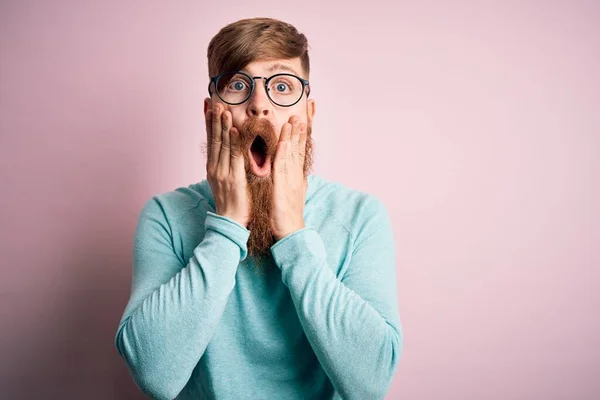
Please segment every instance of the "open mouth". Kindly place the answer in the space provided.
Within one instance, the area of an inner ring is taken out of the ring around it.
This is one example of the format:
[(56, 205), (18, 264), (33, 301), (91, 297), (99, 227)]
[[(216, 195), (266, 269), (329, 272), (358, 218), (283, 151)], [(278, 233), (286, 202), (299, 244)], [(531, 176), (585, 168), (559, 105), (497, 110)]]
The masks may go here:
[(267, 157), (267, 144), (261, 136), (256, 136), (249, 149), (250, 167), (251, 171), (257, 176), (262, 177), (266, 176), (270, 173), (271, 167), (271, 161), (269, 157)]

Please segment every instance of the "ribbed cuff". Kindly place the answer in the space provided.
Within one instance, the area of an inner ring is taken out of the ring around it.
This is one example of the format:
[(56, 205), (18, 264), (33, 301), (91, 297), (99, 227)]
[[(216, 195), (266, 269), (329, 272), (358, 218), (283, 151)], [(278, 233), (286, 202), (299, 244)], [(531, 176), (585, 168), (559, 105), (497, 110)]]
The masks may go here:
[(205, 222), (205, 230), (212, 230), (226, 237), (239, 246), (240, 250), (240, 262), (244, 260), (247, 256), (247, 244), (250, 233), (250, 231), (240, 224), (229, 218), (217, 214), (207, 210), (207, 216)]

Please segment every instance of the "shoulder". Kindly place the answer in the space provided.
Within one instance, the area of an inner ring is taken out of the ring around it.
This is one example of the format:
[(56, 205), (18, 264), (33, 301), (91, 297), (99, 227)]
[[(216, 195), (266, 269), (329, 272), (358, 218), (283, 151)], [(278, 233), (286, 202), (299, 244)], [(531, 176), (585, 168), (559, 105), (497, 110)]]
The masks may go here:
[(207, 181), (205, 180), (183, 187), (179, 187), (170, 191), (155, 194), (145, 202), (140, 214), (140, 218), (157, 218), (175, 222), (200, 209), (205, 212), (214, 209), (213, 198)]
[(306, 207), (313, 212), (321, 213), (323, 218), (331, 218), (344, 227), (344, 228), (351, 236), (356, 237), (364, 226), (374, 221), (381, 222), (389, 220), (387, 211), (385, 205), (376, 195), (350, 187), (344, 184), (326, 179), (322, 177), (313, 176), (313, 182), (315, 187), (311, 197), (308, 199)]

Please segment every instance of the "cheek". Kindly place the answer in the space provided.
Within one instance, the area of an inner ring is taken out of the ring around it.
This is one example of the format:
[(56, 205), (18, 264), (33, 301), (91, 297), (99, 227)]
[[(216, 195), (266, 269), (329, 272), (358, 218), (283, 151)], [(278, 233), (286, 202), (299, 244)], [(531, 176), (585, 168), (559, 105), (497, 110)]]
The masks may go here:
[(241, 129), (244, 124), (246, 120), (246, 115), (244, 111), (237, 108), (233, 109), (230, 108), (229, 110), (232, 114), (233, 126), (234, 126), (239, 129)]

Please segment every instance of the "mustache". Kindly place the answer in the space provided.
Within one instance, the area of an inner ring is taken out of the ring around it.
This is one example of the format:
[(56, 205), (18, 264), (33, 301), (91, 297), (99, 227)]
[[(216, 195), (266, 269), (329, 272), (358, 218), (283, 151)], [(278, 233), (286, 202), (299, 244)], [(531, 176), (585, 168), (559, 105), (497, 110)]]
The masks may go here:
[(273, 158), (276, 152), (278, 139), (274, 125), (268, 120), (264, 118), (252, 117), (247, 119), (242, 127), (239, 131), (240, 135), (242, 149), (244, 152), (250, 148), (256, 140), (262, 139), (262, 143), (257, 143), (262, 146), (267, 156)]

